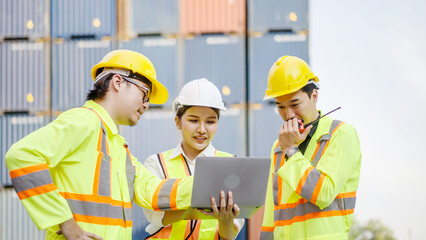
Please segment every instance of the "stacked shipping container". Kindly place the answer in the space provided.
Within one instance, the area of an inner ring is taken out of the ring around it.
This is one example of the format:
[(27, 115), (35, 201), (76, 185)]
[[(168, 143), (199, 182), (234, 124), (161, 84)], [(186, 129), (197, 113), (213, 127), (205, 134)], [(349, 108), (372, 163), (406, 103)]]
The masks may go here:
[[(158, 79), (169, 89), (169, 100), (162, 106), (151, 105), (152, 109), (143, 115), (140, 123), (134, 127), (121, 127), (120, 131), (129, 143), (130, 150), (142, 163), (148, 155), (175, 147), (180, 139), (174, 123), (174, 114), (171, 110), (172, 103), (182, 86), (187, 82), (197, 78), (205, 77), (214, 83), (222, 93), (223, 99), (228, 110), (221, 114), (218, 131), (213, 141), (216, 148), (242, 156), (269, 156), (272, 143), (276, 138), (278, 128), (282, 122), (273, 104), (262, 101), (270, 66), (277, 58), (284, 55), (294, 55), (308, 61), (308, 0), (301, 0), (211, 0), (207, 1), (187, 0), (174, 1), (126, 0), (79, 0), (75, 1), (19, 0), (14, 1), (0, 0), (0, 78), (1, 165), (1, 186), (10, 186), (10, 179), (4, 164), (4, 155), (11, 144), (32, 131), (48, 123), (50, 113), (53, 117), (70, 108), (81, 106), (92, 83), (89, 69), (109, 51), (117, 48), (134, 50), (145, 54), (156, 67)], [(134, 207), (134, 238), (142, 238), (148, 235), (144, 230), (147, 223), (138, 205)], [(256, 239), (256, 230), (261, 220), (253, 218), (249, 224), (249, 235), (244, 228), (237, 239)], [(20, 202), (3, 200), (12, 195), (10, 190), (0, 190), (1, 205), (7, 208)], [(0, 238), (28, 238), (24, 235), (15, 237), (7, 230), (0, 233)], [(37, 238), (40, 232), (36, 231), (30, 237)], [(25, 223), (29, 229), (33, 229), (32, 223)]]
[(49, 119), (50, 86), (49, 79), (49, 54), (48, 33), (49, 6), (47, 0), (18, 0), (14, 1), (0, 0), (0, 112), (0, 213), (0, 239), (44, 239), (44, 232), (38, 230), (25, 210), (14, 190), (10, 188), (11, 180), (4, 161), (6, 152), (12, 144), (24, 136), (45, 125)]

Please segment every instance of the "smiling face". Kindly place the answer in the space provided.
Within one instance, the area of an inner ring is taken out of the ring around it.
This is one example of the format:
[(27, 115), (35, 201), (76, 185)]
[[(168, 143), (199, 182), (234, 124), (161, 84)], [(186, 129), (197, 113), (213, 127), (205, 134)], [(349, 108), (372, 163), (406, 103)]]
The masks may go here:
[(216, 133), (218, 126), (218, 116), (214, 110), (209, 107), (193, 106), (186, 110), (184, 114), (180, 118), (176, 116), (175, 120), (177, 128), (181, 130), (183, 138), (182, 147), (186, 155), (191, 158), (194, 158), (206, 148), (209, 144)]
[(305, 124), (309, 123), (317, 118), (319, 113), (316, 108), (316, 104), (318, 99), (318, 92), (315, 88), (310, 96), (305, 92), (301, 90), (296, 92), (280, 96), (274, 99), (279, 113), (282, 119), (286, 121), (290, 119), (295, 118), (303, 119)]

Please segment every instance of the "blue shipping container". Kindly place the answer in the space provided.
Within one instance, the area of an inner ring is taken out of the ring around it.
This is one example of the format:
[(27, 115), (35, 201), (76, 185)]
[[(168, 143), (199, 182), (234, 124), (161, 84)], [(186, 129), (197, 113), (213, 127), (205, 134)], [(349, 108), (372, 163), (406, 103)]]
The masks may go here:
[(262, 0), (248, 0), (248, 25), (249, 31), (259, 31), (264, 32), (270, 30), (291, 30), (295, 31), (308, 29), (308, 0), (270, 0), (266, 1)]
[(222, 93), (223, 99), (227, 105), (245, 102), (246, 85), (245, 82), (245, 42), (243, 37), (220, 35), (216, 36), (208, 35), (206, 36), (199, 36), (190, 39), (186, 39), (184, 45), (184, 68), (183, 81), (188, 82), (192, 80), (205, 77), (216, 85)]
[(0, 103), (0, 112), (11, 111), (46, 112), (48, 109), (48, 103), (49, 97), (48, 93), (49, 87), (49, 64), (47, 44), (40, 42), (16, 41), (7, 41), (0, 44)]
[(14, 189), (0, 189), (0, 224), (1, 228), (0, 235), (0, 239), (27, 240), (29, 239), (34, 240), (40, 240), (45, 239), (45, 231), (40, 231), (33, 222), (26, 210), (19, 199)]
[(249, 113), (249, 156), (256, 157), (270, 157), (271, 150), (273, 142), (277, 140), (280, 126), (283, 124), (283, 121), (279, 114), (275, 105), (269, 105), (255, 104), (250, 108)]
[(6, 167), (5, 162), (5, 156), (8, 150), (12, 145), (14, 143), (34, 131), (44, 126), (48, 123), (48, 118), (43, 116), (36, 116), (21, 114), (12, 114), (10, 115), (0, 116), (0, 158), (1, 156), (0, 173), (1, 181), (0, 186), (7, 186), (12, 185), (8, 169)]
[(0, 39), (5, 38), (17, 37), (38, 38), (43, 38), (49, 36), (48, 28), (49, 6), (47, 0), (0, 0)]
[(51, 3), (51, 36), (54, 38), (66, 38), (74, 36), (111, 36), (116, 34), (116, 23), (117, 19), (116, 14), (116, 0), (75, 0), (71, 1), (67, 0), (53, 0)]
[(168, 150), (177, 146), (180, 141), (178, 131), (175, 125), (175, 113), (170, 110), (152, 109), (144, 113), (136, 126), (122, 126), (120, 131), (122, 136), (125, 138), (129, 145), (129, 149), (132, 155), (134, 155), (142, 164), (149, 155), (156, 154)]
[(221, 111), (221, 113), (218, 125), (218, 129), (212, 141), (214, 147), (219, 150), (231, 153), (238, 156), (246, 156), (246, 138), (245, 109), (240, 107), (233, 108), (229, 108), (225, 111)]
[(91, 77), (91, 68), (101, 60), (107, 53), (113, 49), (111, 40), (81, 40), (79, 41), (68, 41), (52, 44), (52, 80), (51, 78), (52, 86), (52, 112), (58, 112), (68, 110), (69, 108), (82, 106), (84, 103), (88, 92), (92, 87), (94, 82)]
[(309, 63), (308, 36), (304, 34), (272, 33), (274, 34), (267, 34), (260, 37), (249, 37), (249, 44), (249, 101), (262, 103), (267, 85), (267, 80), (269, 71), (274, 62), (280, 57), (286, 55), (298, 56)]
[(131, 30), (132, 32), (137, 34), (156, 33), (174, 33), (178, 32), (179, 21), (178, 14), (179, 11), (178, 6), (179, 1), (173, 0), (151, 1), (153, 0), (132, 0), (130, 3), (130, 13), (131, 13), (128, 17), (130, 18)]
[(169, 97), (165, 105), (170, 107), (178, 93), (177, 84), (178, 79), (177, 74), (177, 38), (151, 37), (142, 37), (127, 41), (123, 41), (119, 42), (119, 49), (127, 49), (139, 52), (143, 54), (150, 59), (156, 69), (157, 79), (159, 81), (166, 87), (169, 93)]

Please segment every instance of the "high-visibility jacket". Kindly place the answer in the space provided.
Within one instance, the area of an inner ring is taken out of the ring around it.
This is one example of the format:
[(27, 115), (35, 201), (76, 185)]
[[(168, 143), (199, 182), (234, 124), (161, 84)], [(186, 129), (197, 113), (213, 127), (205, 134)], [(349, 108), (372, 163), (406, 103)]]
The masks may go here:
[(316, 132), (312, 137), (304, 154), (298, 152), (286, 161), (283, 151), (279, 148), (278, 140), (272, 145), (271, 158), (273, 167), (270, 178), (270, 184), (268, 188), (264, 217), (261, 235), (261, 240), (277, 239), (347, 239), (352, 221), (356, 198), (356, 192), (358, 185), (360, 173), (361, 155), (359, 140), (355, 129), (349, 124), (334, 120), (328, 117), (323, 117), (319, 122)]
[[(214, 219), (210, 220), (182, 220), (174, 223), (168, 226), (163, 227), (158, 231), (146, 239), (156, 240), (169, 239), (186, 239), (191, 231), (191, 224), (194, 231), (189, 239), (215, 240), (219, 240), (218, 225), (218, 221)], [(161, 167), (165, 179), (172, 178), (178, 178), (192, 175), (190, 168), (184, 156), (181, 154), (177, 156), (173, 157), (173, 149), (157, 154), (157, 158)], [(215, 156), (222, 157), (234, 156), (228, 153), (215, 150)]]
[(117, 127), (105, 109), (93, 101), (87, 101), (83, 108), (76, 108), (65, 112), (48, 125), (30, 134), (13, 145), (6, 155), (6, 163), (11, 175), (13, 185), (18, 195), (29, 214), (39, 229), (46, 229), (46, 239), (64, 239), (63, 235), (58, 236), (59, 224), (73, 218), (83, 230), (94, 233), (106, 239), (131, 239), (132, 233), (132, 218), (131, 214), (132, 200), (144, 207), (158, 210), (185, 209), (189, 207), (192, 189), (192, 178), (161, 180), (154, 176), (130, 154), (127, 148), (125, 139), (119, 135)]

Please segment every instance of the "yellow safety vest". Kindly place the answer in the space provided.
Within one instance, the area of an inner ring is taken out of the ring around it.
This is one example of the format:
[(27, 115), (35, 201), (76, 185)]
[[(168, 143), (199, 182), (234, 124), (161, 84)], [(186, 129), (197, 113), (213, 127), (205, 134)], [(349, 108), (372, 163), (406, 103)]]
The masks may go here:
[[(219, 240), (218, 225), (218, 221), (213, 219), (214, 220), (182, 220), (160, 229), (160, 230), (145, 239), (157, 240), (170, 239), (186, 239), (189, 234), (191, 234), (191, 226), (194, 231), (189, 239), (215, 240)], [(165, 179), (189, 176), (192, 174), (183, 155), (181, 154), (173, 158), (169, 157), (173, 153), (173, 149), (157, 154), (159, 163), (162, 168)], [(234, 155), (224, 152), (215, 150), (215, 156), (222, 157), (228, 157)]]
[(360, 174), (361, 154), (359, 141), (355, 130), (351, 125), (325, 117), (320, 120), (316, 131), (308, 145), (304, 155), (299, 152), (294, 155), (286, 162), (284, 154), (278, 145), (278, 140), (274, 143), (271, 153), (272, 164), (274, 168), (271, 172), (270, 183), (268, 190), (261, 236), (261, 240), (280, 239), (347, 239), (351, 224), (355, 207), (356, 195)]
[(59, 224), (73, 218), (83, 230), (94, 233), (105, 239), (132, 239), (132, 222), (131, 209), (133, 200), (138, 204), (146, 208), (157, 210), (169, 210), (172, 204), (175, 209), (184, 209), (190, 206), (192, 186), (192, 178), (160, 180), (152, 174), (129, 153), (125, 140), (118, 133), (118, 129), (106, 110), (101, 106), (93, 101), (87, 101), (83, 108), (72, 109), (61, 114), (57, 119), (46, 126), (30, 134), (13, 145), (6, 155), (6, 163), (10, 173), (13, 185), (24, 206), (39, 229), (46, 229), (46, 239), (64, 239), (63, 235), (55, 234), (59, 229)]

